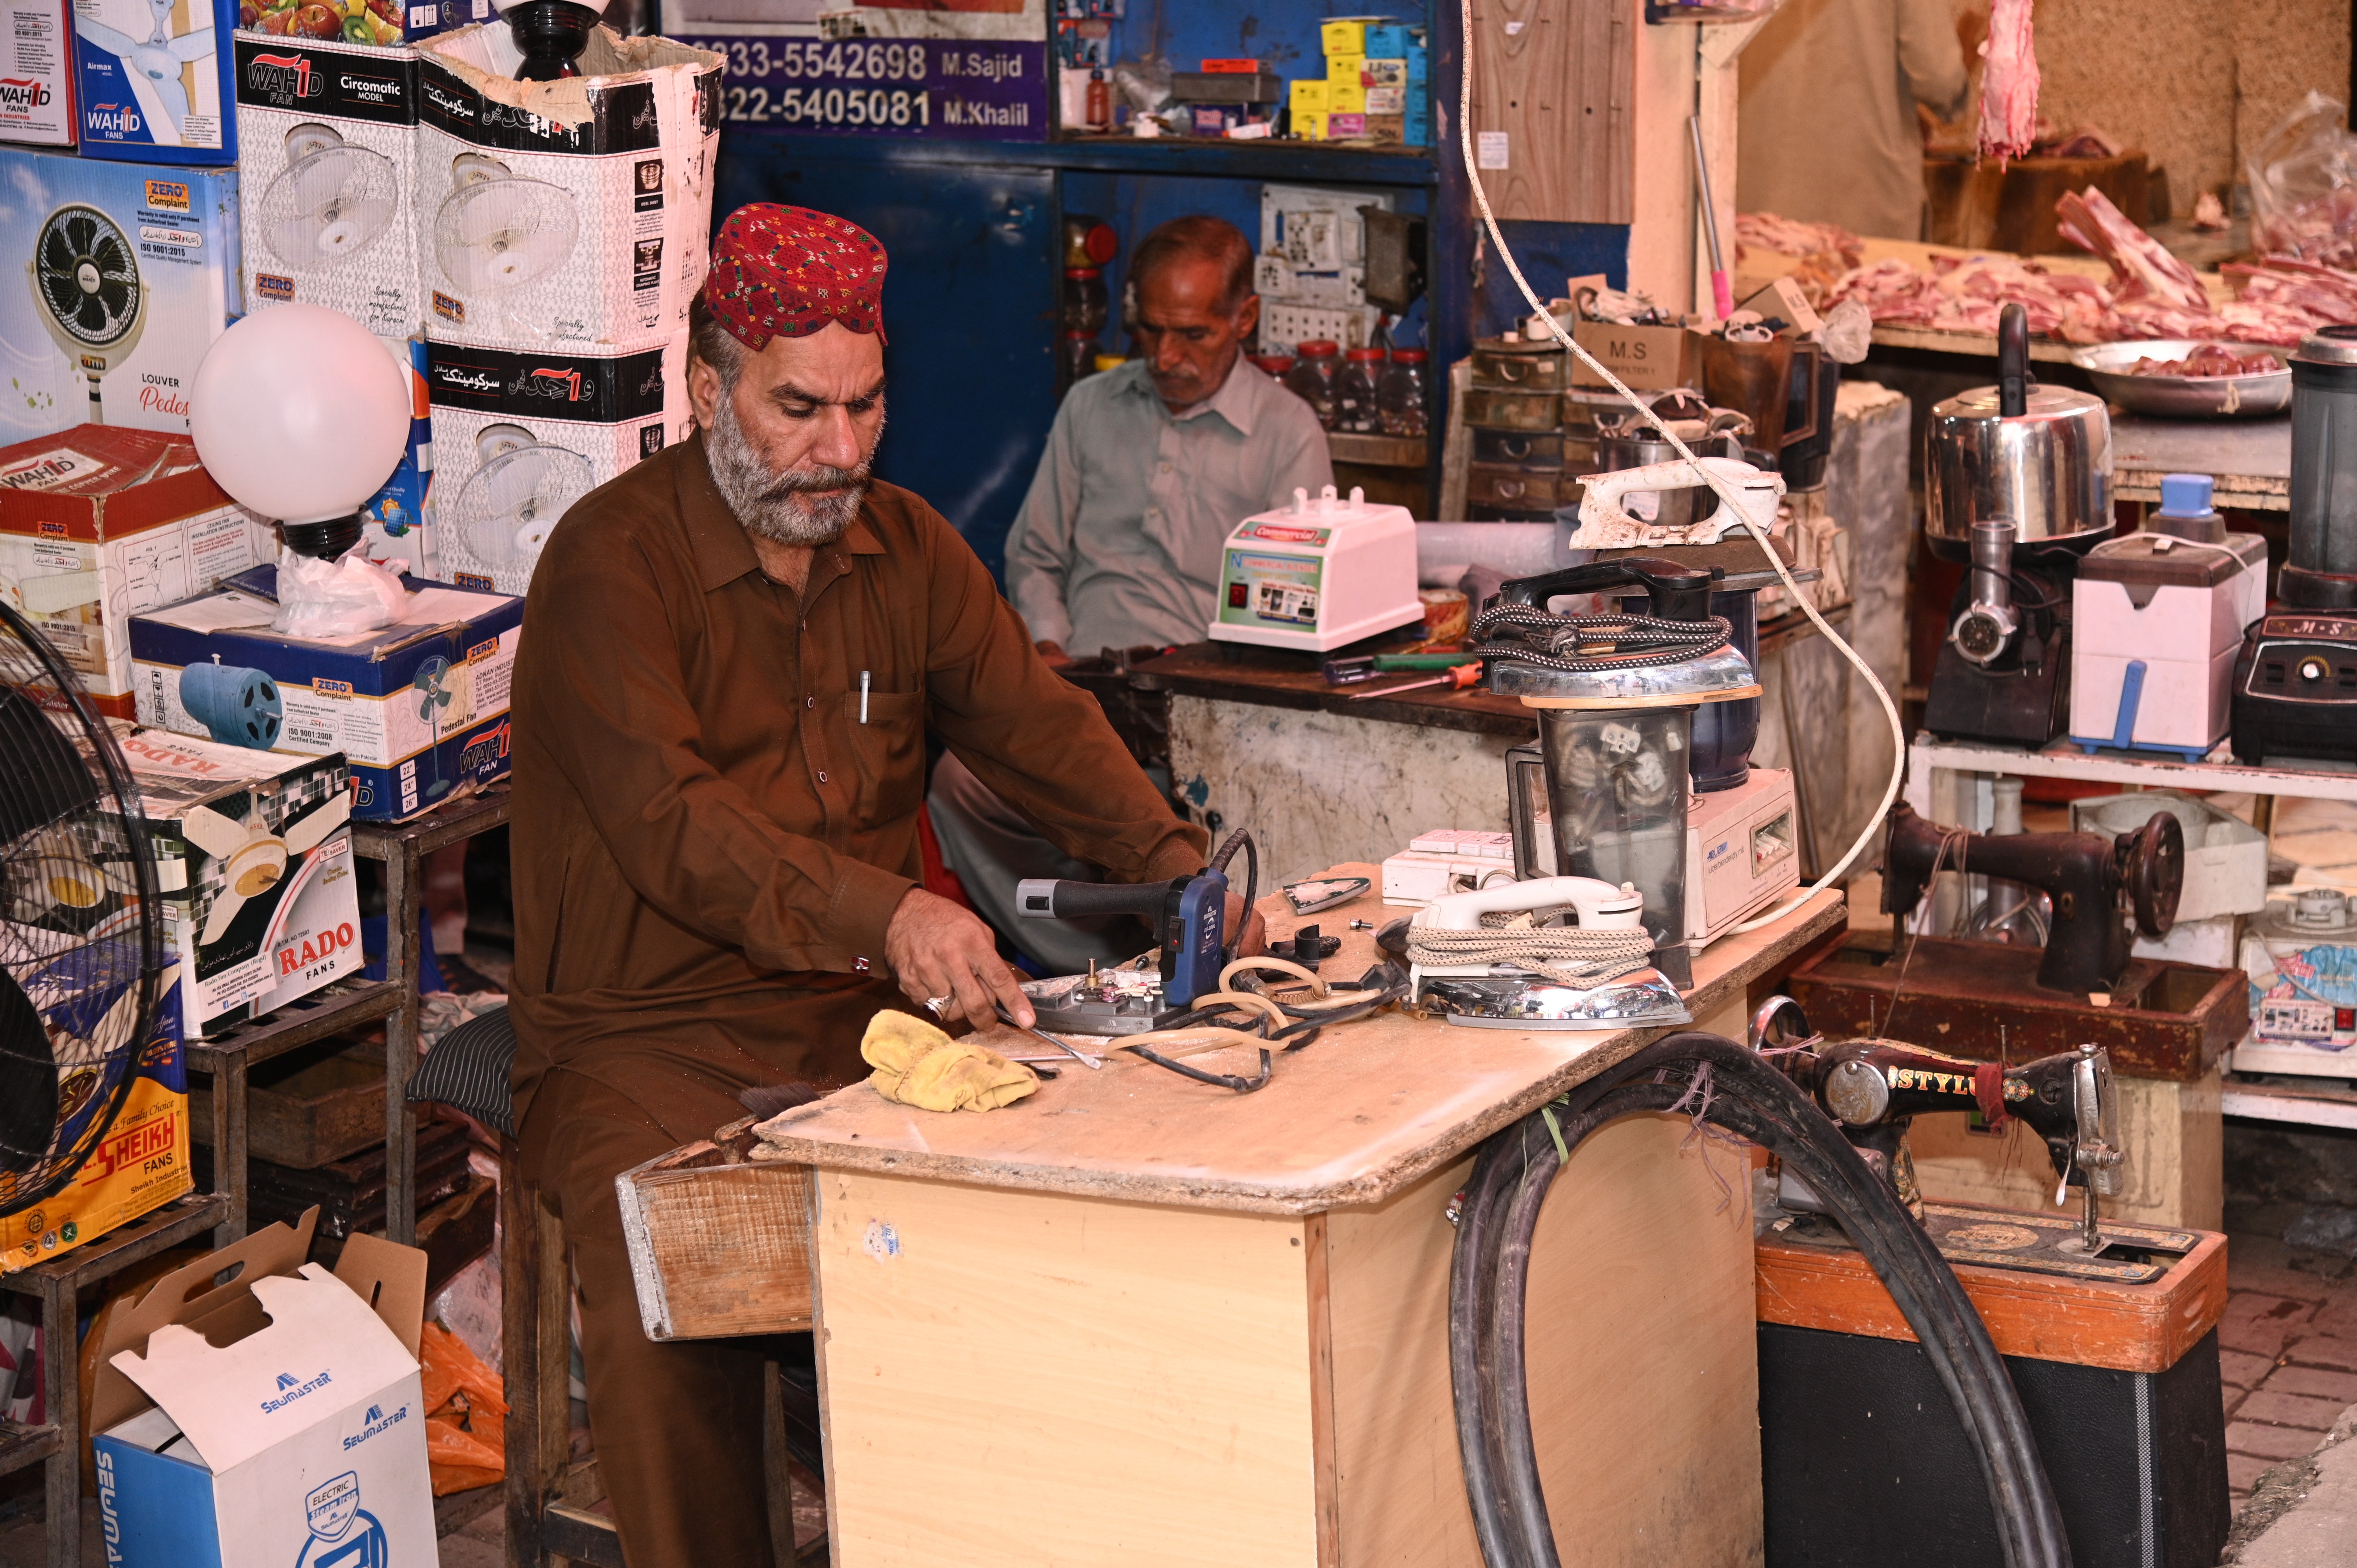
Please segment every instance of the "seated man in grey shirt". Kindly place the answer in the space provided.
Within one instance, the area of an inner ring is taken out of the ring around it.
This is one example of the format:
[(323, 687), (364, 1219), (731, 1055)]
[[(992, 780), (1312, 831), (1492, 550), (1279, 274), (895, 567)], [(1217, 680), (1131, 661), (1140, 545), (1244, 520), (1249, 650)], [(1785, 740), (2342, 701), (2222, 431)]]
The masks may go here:
[[(1242, 358), (1259, 320), (1250, 242), (1229, 222), (1193, 215), (1160, 225), (1135, 249), (1129, 266), (1139, 359), (1076, 383), (1060, 405), (1031, 488), (1006, 543), (1007, 595), (1051, 664), (1111, 650), (1201, 641), (1212, 618), (1223, 539), (1243, 519), (1333, 482), (1326, 436), (1309, 406)], [(1085, 969), (1088, 960), (1127, 956), (1140, 945), (1136, 928), (1086, 929), (1014, 917), (1014, 885), (1028, 875), (1100, 879), (1096, 869), (1061, 855), (951, 757), (937, 766), (928, 804), (944, 854), (979, 912), (1053, 973)]]

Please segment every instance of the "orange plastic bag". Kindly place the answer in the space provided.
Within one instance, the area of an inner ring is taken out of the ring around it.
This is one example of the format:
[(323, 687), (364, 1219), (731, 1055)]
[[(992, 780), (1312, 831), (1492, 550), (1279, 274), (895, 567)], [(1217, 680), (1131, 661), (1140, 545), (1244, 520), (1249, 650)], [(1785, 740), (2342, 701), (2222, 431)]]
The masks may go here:
[(437, 1323), (426, 1322), (421, 1336), (421, 1363), (429, 1466), (434, 1494), (438, 1497), (495, 1484), (504, 1477), (504, 1418), (508, 1409), (500, 1379), (459, 1338)]

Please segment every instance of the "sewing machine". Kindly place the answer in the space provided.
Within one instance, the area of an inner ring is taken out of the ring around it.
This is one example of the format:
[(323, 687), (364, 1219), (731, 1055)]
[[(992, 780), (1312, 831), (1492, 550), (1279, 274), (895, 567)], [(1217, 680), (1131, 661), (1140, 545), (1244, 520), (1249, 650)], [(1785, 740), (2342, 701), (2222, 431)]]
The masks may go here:
[[(2147, 1283), (2167, 1273), (2168, 1260), (2193, 1251), (2198, 1233), (2098, 1220), (2096, 1199), (2119, 1195), (2126, 1153), (2120, 1141), (2118, 1100), (2107, 1052), (2093, 1043), (2017, 1066), (1968, 1060), (1896, 1040), (1872, 1037), (1829, 1044), (1812, 1032), (1799, 1003), (1777, 995), (1753, 1015), (1749, 1034), (1841, 1128), (1867, 1165), (1889, 1182), (1950, 1261), (2125, 1283)], [(2073, 1187), (2083, 1199), (2076, 1222), (2056, 1215), (1927, 1203), (1918, 1190), (1905, 1139), (1916, 1116), (1969, 1114), (1993, 1129), (2010, 1117), (2025, 1121), (2044, 1143), (2058, 1180), (2053, 1199), (2059, 1208)], [(1846, 1246), (1817, 1196), (1789, 1169), (1777, 1171), (1775, 1190), (1762, 1198), (1792, 1221), (1771, 1226), (1797, 1242)]]
[[(1890, 811), (1885, 846), (1882, 909), (1895, 917), (1890, 932), (1853, 932), (1842, 946), (1796, 971), (1789, 987), (1801, 1004), (1835, 1032), (1852, 1037), (1932, 1037), (1965, 1055), (2034, 1057), (2099, 1044), (2120, 1070), (2140, 1077), (2198, 1079), (2248, 1026), (2246, 988), (2241, 972), (2133, 956), (2133, 932), (2163, 937), (2174, 921), (2186, 862), (2182, 829), (2164, 812), (2128, 833), (1972, 834), (1931, 824), (1902, 803)], [(1986, 875), (2046, 891), (2054, 911), (2045, 946), (1957, 939), (1930, 929), (1902, 929), (1941, 873)]]

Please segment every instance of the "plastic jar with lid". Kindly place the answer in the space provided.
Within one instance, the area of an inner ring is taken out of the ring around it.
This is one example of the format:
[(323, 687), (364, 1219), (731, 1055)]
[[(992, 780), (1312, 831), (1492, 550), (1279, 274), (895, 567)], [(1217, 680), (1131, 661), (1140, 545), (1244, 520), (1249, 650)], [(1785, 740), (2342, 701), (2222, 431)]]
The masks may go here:
[(1297, 344), (1295, 362), (1286, 373), (1283, 384), (1309, 404), (1323, 427), (1332, 429), (1335, 416), (1335, 388), (1340, 346), (1331, 340), (1310, 340)]
[(1372, 435), (1380, 429), (1377, 404), (1377, 381), (1383, 373), (1386, 351), (1379, 348), (1360, 348), (1348, 350), (1335, 381), (1333, 431)]
[(1279, 354), (1261, 354), (1250, 356), (1251, 362), (1261, 371), (1274, 380), (1283, 382), (1295, 362), (1292, 356)]
[(1426, 435), (1428, 419), (1425, 367), (1428, 358), (1426, 349), (1394, 349), (1377, 384), (1376, 400), (1381, 433), (1391, 435), (1421, 438)]
[(1065, 268), (1061, 301), (1061, 326), (1066, 332), (1081, 331), (1093, 336), (1105, 327), (1109, 318), (1109, 296), (1101, 268), (1087, 266), (1073, 266)]

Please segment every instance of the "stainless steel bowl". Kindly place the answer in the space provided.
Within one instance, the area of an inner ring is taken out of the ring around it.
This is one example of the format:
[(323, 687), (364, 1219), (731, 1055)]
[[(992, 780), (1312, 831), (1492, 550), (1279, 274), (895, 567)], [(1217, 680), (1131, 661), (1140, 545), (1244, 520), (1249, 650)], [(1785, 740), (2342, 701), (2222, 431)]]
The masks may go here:
[(2255, 418), (2280, 414), (2289, 407), (2292, 394), (2291, 371), (2283, 362), (2286, 351), (2263, 345), (2223, 344), (2239, 354), (2267, 353), (2276, 357), (2279, 368), (2274, 371), (2244, 375), (2193, 378), (2132, 374), (2126, 369), (2140, 359), (2181, 360), (2204, 340), (2166, 339), (2098, 345), (2073, 352), (2071, 362), (2086, 371), (2097, 392), (2126, 413), (2171, 418)]

